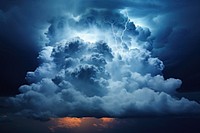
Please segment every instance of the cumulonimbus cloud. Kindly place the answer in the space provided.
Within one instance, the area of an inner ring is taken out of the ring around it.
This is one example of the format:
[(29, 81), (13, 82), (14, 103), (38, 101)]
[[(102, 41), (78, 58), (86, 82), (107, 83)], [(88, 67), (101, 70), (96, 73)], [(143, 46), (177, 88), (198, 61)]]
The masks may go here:
[(129, 19), (128, 14), (125, 10), (120, 12), (116, 11), (113, 12), (104, 10), (90, 10), (78, 16), (68, 14), (62, 17), (54, 18), (50, 23), (46, 36), (49, 41), (43, 48), (38, 57), (41, 62), (40, 66), (33, 72), (28, 72), (26, 78), (30, 84), (21, 86), (19, 89), (21, 93), (15, 97), (10, 98), (9, 102), (12, 103), (21, 110), (21, 113), (37, 118), (43, 118), (69, 116), (74, 116), (79, 117), (86, 116), (101, 117), (105, 116), (116, 117), (133, 117), (147, 115), (172, 115), (192, 113), (198, 113), (200, 108), (199, 104), (194, 101), (190, 101), (184, 98), (176, 98), (174, 94), (176, 90), (182, 84), (181, 80), (172, 78), (165, 80), (161, 73), (164, 68), (163, 62), (151, 54), (153, 40), (149, 28), (137, 27)]

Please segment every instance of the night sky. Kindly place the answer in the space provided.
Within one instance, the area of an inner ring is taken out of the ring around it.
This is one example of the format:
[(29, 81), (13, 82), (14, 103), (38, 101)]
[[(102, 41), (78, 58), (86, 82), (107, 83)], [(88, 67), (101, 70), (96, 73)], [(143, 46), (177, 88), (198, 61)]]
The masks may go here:
[(65, 132), (131, 132), (189, 132), (194, 133), (199, 130), (200, 98), (200, 29), (198, 25), (200, 24), (200, 4), (199, 0), (89, 0), (60, 0), (56, 1), (50, 0), (0, 0), (0, 7), (0, 118), (0, 132), (4, 133), (27, 132), (56, 132), (60, 133)]

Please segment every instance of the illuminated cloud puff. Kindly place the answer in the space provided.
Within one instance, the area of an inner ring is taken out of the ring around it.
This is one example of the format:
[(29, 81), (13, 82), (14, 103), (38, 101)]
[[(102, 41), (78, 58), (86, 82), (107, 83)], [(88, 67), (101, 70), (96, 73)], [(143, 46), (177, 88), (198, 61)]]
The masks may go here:
[(21, 86), (19, 89), (21, 93), (15, 97), (10, 98), (10, 102), (19, 109), (21, 114), (37, 118), (62, 117), (66, 116), (81, 117), (87, 116), (96, 117), (131, 117), (146, 116), (179, 115), (197, 113), (200, 111), (200, 107), (198, 103), (184, 98), (176, 98), (174, 94), (181, 84), (181, 80), (172, 78), (165, 80), (161, 73), (164, 68), (163, 62), (151, 54), (153, 40), (149, 28), (137, 27), (130, 20), (126, 11), (117, 12), (112, 12), (101, 10), (90, 10), (76, 17), (70, 14), (51, 20), (46, 36), (49, 41), (39, 54), (39, 58), (41, 62), (37, 69), (33, 72), (28, 72), (26, 78), (30, 84)]

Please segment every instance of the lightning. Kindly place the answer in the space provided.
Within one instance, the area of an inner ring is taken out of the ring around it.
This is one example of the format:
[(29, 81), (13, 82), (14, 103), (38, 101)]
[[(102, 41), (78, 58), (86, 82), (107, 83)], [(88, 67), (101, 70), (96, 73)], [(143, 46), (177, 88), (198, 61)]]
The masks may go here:
[(124, 43), (124, 39), (123, 41), (125, 31), (127, 30), (127, 26), (130, 20), (129, 19), (127, 10), (125, 10), (125, 19), (124, 30), (123, 28), (122, 32), (120, 36), (121, 44), (122, 46)]
[[(115, 22), (105, 21), (104, 19), (104, 22), (109, 24), (111, 29), (111, 33), (114, 39), (114, 41), (117, 47), (116, 49), (118, 49), (118, 50), (122, 48), (120, 47), (127, 49), (126, 43), (125, 43), (124, 39), (124, 35), (128, 28), (127, 26), (130, 21), (129, 16), (127, 10), (123, 10), (120, 12), (124, 15), (125, 19), (124, 17), (124, 22), (122, 22), (124, 26), (123, 25), (123, 29), (118, 29), (117, 27), (115, 31)], [(118, 45), (118, 41), (119, 43), (121, 45)]]
[(115, 44), (117, 44), (117, 39), (116, 32), (114, 30), (114, 23), (110, 23), (113, 36), (114, 36)]
[(108, 23), (110, 25), (111, 29), (112, 35), (114, 39), (115, 44), (117, 44), (117, 34), (114, 29), (114, 24), (116, 23), (104, 20), (104, 23)]

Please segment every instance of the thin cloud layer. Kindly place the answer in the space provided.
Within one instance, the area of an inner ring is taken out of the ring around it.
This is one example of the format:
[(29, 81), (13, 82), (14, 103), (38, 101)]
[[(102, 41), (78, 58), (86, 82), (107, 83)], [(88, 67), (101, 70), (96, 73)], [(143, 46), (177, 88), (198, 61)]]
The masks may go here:
[(177, 115), (199, 113), (200, 107), (198, 103), (194, 101), (190, 101), (184, 98), (179, 99), (174, 96), (176, 89), (179, 88), (182, 82), (178, 79), (170, 78), (165, 80), (161, 73), (165, 66), (162, 61), (152, 55), (153, 44), (153, 40), (150, 29), (139, 26), (135, 26), (134, 22), (130, 21), (127, 10), (116, 11), (98, 10), (89, 10), (77, 16), (70, 14), (66, 14), (61, 17), (56, 17), (49, 21), (49, 26), (45, 34), (48, 42), (39, 54), (40, 66), (33, 72), (28, 72), (26, 78), (31, 85), (24, 85), (19, 88), (21, 94), (8, 100), (19, 109), (21, 114), (37, 118), (44, 118), (70, 116), (80, 117), (85, 116), (101, 117), (105, 116), (114, 117), (133, 117), (151, 115), (157, 116), (164, 115)]

